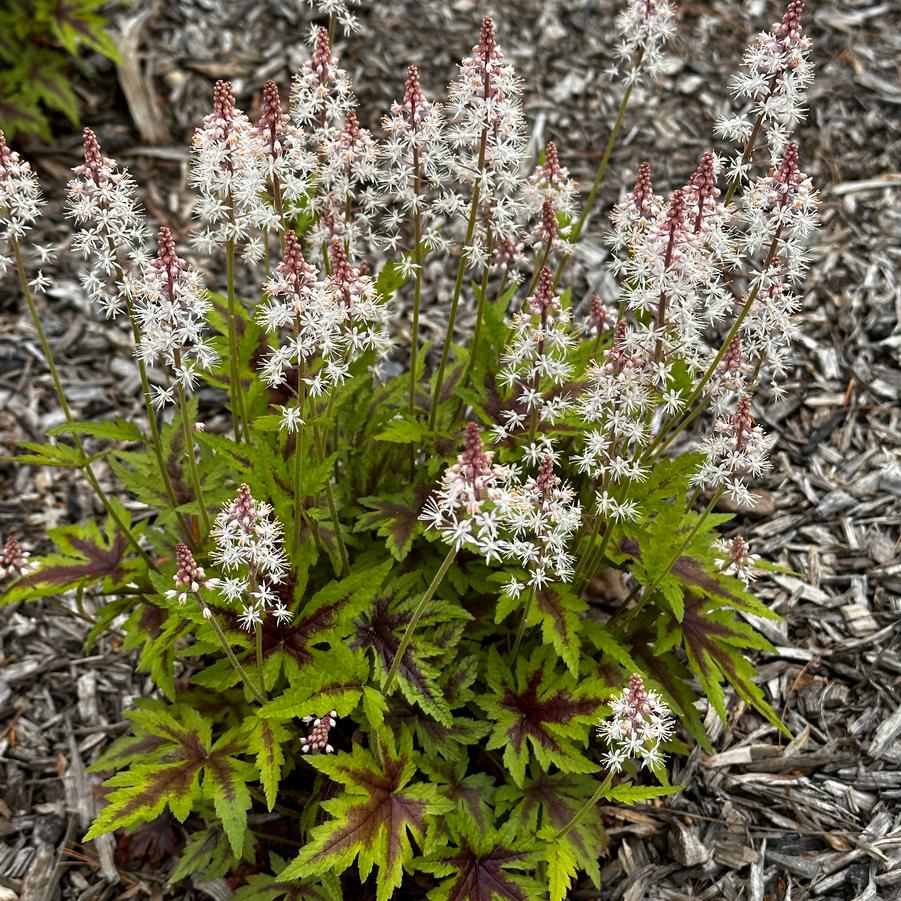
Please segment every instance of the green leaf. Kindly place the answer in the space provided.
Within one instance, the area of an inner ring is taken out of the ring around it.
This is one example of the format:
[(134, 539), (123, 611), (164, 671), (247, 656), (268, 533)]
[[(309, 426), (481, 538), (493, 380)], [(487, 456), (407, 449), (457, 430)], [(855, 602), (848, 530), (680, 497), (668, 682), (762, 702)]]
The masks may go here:
[(287, 719), (309, 715), (321, 715), (335, 708), (338, 716), (347, 716), (354, 710), (360, 701), (369, 672), (369, 667), (363, 655), (354, 653), (348, 648), (337, 646), (327, 651), (313, 651), (311, 664), (302, 668), (292, 676), (292, 684), (281, 696), (269, 702), (259, 709), (258, 714), (262, 718)]
[(48, 430), (47, 435), (54, 436), (68, 434), (83, 434), (98, 438), (131, 443), (144, 441), (145, 437), (137, 425), (117, 417), (113, 421), (93, 422), (79, 422), (65, 423)]
[(604, 795), (609, 800), (630, 805), (677, 793), (682, 791), (683, 786), (641, 786), (630, 783), (626, 783), (611, 787)]
[(571, 845), (564, 840), (556, 840), (554, 827), (545, 827), (537, 836), (545, 841), (542, 853), (542, 858), (547, 864), (548, 893), (551, 901), (564, 901), (578, 871), (579, 867)]
[(508, 872), (512, 870), (534, 870), (535, 856), (530, 845), (523, 841), (513, 841), (509, 835), (491, 829), (480, 833), (474, 831), (465, 837), (457, 847), (442, 848), (428, 858), (417, 861), (417, 868), (439, 877), (445, 877), (438, 887), (428, 894), (429, 901), (530, 901), (543, 897), (542, 888), (533, 880), (525, 876)]
[(230, 747), (231, 736), (224, 736), (215, 746), (204, 767), (203, 795), (207, 800), (211, 800), (228, 838), (234, 854), (238, 856), (243, 848), (247, 826), (247, 811), (251, 806), (251, 797), (246, 783), (254, 778), (254, 772), (250, 765), (231, 756), (227, 752)]
[(274, 719), (265, 719), (256, 717), (251, 720), (251, 731), (248, 751), (256, 754), (256, 764), (265, 793), (268, 808), (271, 812), (276, 801), (282, 768), (285, 762), (285, 757), (281, 746), (292, 737), (290, 731), (280, 722)]
[(581, 657), (580, 624), (580, 614), (587, 610), (588, 605), (567, 586), (556, 584), (547, 586), (535, 592), (535, 607), (541, 627), (543, 643), (552, 645), (565, 663), (573, 676), (578, 676)]
[[(2, 595), (4, 603), (22, 599), (36, 599), (80, 587), (95, 585), (110, 593), (136, 580), (147, 568), (141, 559), (127, 557), (131, 544), (112, 519), (108, 518), (101, 529), (96, 520), (87, 520), (83, 525), (62, 527), (50, 530), (49, 536), (57, 549), (55, 553), (34, 559), (38, 569), (15, 581)], [(120, 504), (117, 509), (126, 524), (130, 526), (128, 515)], [(133, 533), (140, 534), (141, 528), (132, 528)]]
[(358, 517), (354, 529), (355, 533), (373, 528), (385, 540), (389, 551), (396, 560), (401, 561), (406, 558), (412, 547), (414, 538), (422, 532), (422, 524), (418, 519), (426, 498), (423, 491), (416, 491), (411, 485), (406, 491), (392, 495), (364, 497), (359, 499), (359, 503), (370, 509)]
[(168, 804), (175, 818), (184, 821), (195, 803), (200, 797), (199, 777), (203, 762), (197, 759), (184, 759), (167, 763), (136, 764), (108, 779), (105, 784), (109, 788), (115, 789), (108, 795), (108, 802), (90, 828), (82, 841), (88, 841), (111, 831), (151, 821), (161, 814)]
[(168, 881), (173, 884), (196, 874), (205, 882), (224, 876), (234, 865), (235, 857), (232, 852), (228, 840), (223, 831), (215, 827), (209, 827), (191, 833), (175, 867), (168, 877)]
[(7, 459), (17, 464), (30, 464), (40, 466), (71, 468), (82, 468), (88, 460), (76, 447), (63, 444), (43, 444), (27, 442), (20, 442), (17, 447), (31, 450), (32, 454), (18, 454)]
[(388, 422), (387, 426), (375, 436), (375, 440), (403, 444), (420, 444), (429, 433), (428, 424), (420, 420), (410, 420), (401, 416), (398, 416)]

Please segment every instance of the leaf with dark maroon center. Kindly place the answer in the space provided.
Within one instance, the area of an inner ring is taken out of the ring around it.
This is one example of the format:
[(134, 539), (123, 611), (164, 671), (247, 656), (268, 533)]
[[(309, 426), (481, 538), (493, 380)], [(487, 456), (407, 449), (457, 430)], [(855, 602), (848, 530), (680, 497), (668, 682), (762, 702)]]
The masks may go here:
[(128, 540), (120, 531), (111, 539), (104, 540), (96, 527), (66, 533), (59, 543), (62, 553), (52, 555), (39, 570), (19, 581), (16, 586), (28, 586), (51, 585), (60, 588), (86, 583), (95, 583), (107, 579), (116, 584), (125, 573), (123, 559), (129, 545)]
[(330, 872), (342, 873), (357, 858), (361, 881), (367, 879), (373, 868), (377, 867), (377, 900), (386, 901), (401, 883), (404, 869), (415, 856), (411, 838), (421, 848), (427, 843), (427, 834), (434, 828), (436, 816), (447, 812), (452, 806), (449, 801), (440, 798), (437, 786), (413, 781), (416, 769), (409, 742), (403, 743), (399, 751), (393, 749), (389, 738), (383, 744), (383, 762), (377, 764), (368, 750), (356, 744), (350, 753), (307, 757), (307, 762), (334, 781), (344, 786), (344, 791), (337, 797), (322, 803), (322, 807), (332, 818), (312, 829), (310, 838), (297, 857), (279, 876), (283, 881)]
[(493, 647), (489, 653), (485, 678), (495, 693), (482, 696), (479, 701), (495, 724), (487, 745), (488, 749), (504, 748), (504, 761), (518, 787), (523, 785), (528, 761), (534, 758), (545, 770), (554, 765), (564, 772), (587, 773), (596, 771), (597, 765), (584, 756), (578, 748), (585, 746), (597, 713), (604, 703), (606, 688), (598, 679), (591, 677), (578, 680), (562, 668), (553, 647), (543, 646), (529, 658), (520, 657), (517, 661), (515, 677)]
[[(402, 694), (409, 702), (418, 704), (429, 715), (446, 726), (452, 725), (452, 718), (447, 699), (439, 684), (438, 674), (424, 659), (425, 655), (434, 656), (437, 650), (428, 645), (424, 640), (414, 635), (414, 639), (406, 649), (397, 671), (397, 684)], [(358, 625), (353, 647), (371, 648), (374, 652), (382, 670), (387, 673), (400, 647), (400, 635), (412, 616), (411, 612), (392, 613), (388, 599), (378, 599), (369, 615), (362, 618)], [(445, 608), (436, 601), (420, 622), (419, 631), (425, 633), (439, 621)]]
[[(598, 783), (590, 777), (576, 774), (548, 773), (536, 771), (526, 781), (522, 791), (508, 785), (498, 789), (496, 811), (499, 816), (509, 812), (510, 821), (516, 824), (516, 836), (525, 840), (535, 835), (544, 827), (550, 826), (556, 834), (570, 822), (592, 795)], [(606, 835), (599, 810), (597, 806), (584, 813), (576, 826), (566, 834), (564, 839), (572, 854), (597, 885), (600, 879), (598, 860), (601, 849), (606, 845)]]
[(544, 897), (544, 893), (534, 881), (523, 876), (509, 873), (510, 869), (533, 869), (533, 854), (492, 831), (467, 836), (459, 847), (439, 851), (429, 859), (420, 862), (419, 868), (440, 877), (447, 877), (440, 888), (441, 896), (449, 901), (530, 901), (534, 898)]
[(725, 701), (721, 686), (723, 677), (732, 684), (743, 699), (766, 717), (769, 721), (788, 734), (787, 729), (765, 699), (761, 690), (754, 682), (754, 667), (742, 651), (751, 647), (775, 654), (773, 646), (749, 626), (738, 621), (733, 611), (726, 608), (709, 607), (704, 598), (686, 593), (684, 617), (680, 624), (673, 623), (670, 628), (680, 631), (689, 663), (699, 678), (706, 694), (723, 720), (726, 719)]

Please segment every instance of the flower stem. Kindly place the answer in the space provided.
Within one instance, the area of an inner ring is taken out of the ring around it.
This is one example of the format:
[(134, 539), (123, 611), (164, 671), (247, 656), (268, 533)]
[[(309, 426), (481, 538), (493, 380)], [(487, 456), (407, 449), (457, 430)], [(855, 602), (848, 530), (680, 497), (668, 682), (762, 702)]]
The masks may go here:
[(242, 388), (241, 384), (237, 332), (237, 302), (235, 290), (235, 245), (232, 239), (226, 242), (226, 267), (228, 310), (228, 330), (230, 386), (233, 425), (236, 443), (240, 443), (243, 430), (245, 440), (249, 440), (249, 432)]
[(265, 702), (266, 690), (265, 671), (263, 653), (263, 637), (262, 628), (260, 623), (255, 623), (256, 655), (256, 659), (259, 676), (261, 693)]
[[(487, 301), (488, 283), (490, 275), (490, 263), (486, 263), (483, 270), (480, 288), (480, 294), (475, 323), (470, 344), (469, 357), (461, 383), (462, 387), (467, 387), (471, 376), (477, 353), (480, 338), (482, 322)], [(493, 249), (493, 233), (489, 225), (486, 236), (486, 250), (489, 260)]]
[[(571, 230), (569, 239), (571, 244), (575, 244), (578, 240), (604, 179), (615, 144), (623, 123), (624, 116), (635, 82), (628, 84), (619, 107), (614, 125), (610, 135), (596, 175), (581, 215)], [(566, 266), (572, 254), (562, 256), (556, 271), (554, 281), (554, 287), (556, 290)]]
[(206, 617), (217, 636), (231, 664), (254, 698), (260, 705), (264, 705), (266, 700), (262, 693), (250, 678), (247, 672), (239, 661), (231, 648), (223, 631), (209, 608), (205, 608)]
[[(43, 328), (28, 281), (20, 248), (17, 239), (11, 236), (10, 243), (14, 252), (17, 271), (21, 287), (51, 375), (58, 401), (68, 424), (73, 425), (75, 421), (67, 400), (46, 334)], [(81, 439), (77, 433), (73, 433), (73, 441), (83, 460), (82, 468), (88, 481), (108, 515), (152, 570), (157, 568), (151, 557), (141, 546), (129, 527), (112, 504), (106, 493), (100, 485), (87, 458)]]
[[(202, 520), (205, 534), (210, 532), (210, 521), (203, 496), (197, 463), (195, 458), (193, 434), (188, 409), (187, 397), (183, 385), (178, 383), (178, 404), (180, 409), (185, 445), (185, 452), (188, 462), (195, 494)], [(180, 354), (176, 351), (175, 358), (176, 369), (180, 366)]]
[[(295, 435), (293, 486), (295, 509), (295, 518), (292, 545), (292, 554), (297, 553), (300, 543), (305, 497), (302, 490), (302, 465), (304, 445), (305, 426), (299, 423)], [(301, 419), (303, 418), (305, 394), (305, 389), (303, 379), (303, 366), (298, 369), (298, 405)]]
[[(413, 221), (414, 258), (416, 268), (415, 275), (412, 320), (411, 351), (409, 397), (410, 419), (415, 419), (417, 377), (417, 365), (419, 345), (419, 326), (423, 270), (423, 261), (421, 243), (422, 222), (421, 211), (418, 204), (414, 210)], [(418, 148), (414, 148), (413, 155), (414, 179), (416, 195), (419, 196), (421, 189), (421, 178), (419, 168), (419, 157)], [(410, 480), (414, 480), (416, 447), (410, 444)]]
[[(429, 422), (429, 430), (434, 433), (436, 425), (441, 392), (450, 349), (459, 301), (467, 263), (466, 249), (472, 241), (478, 216), (478, 208), (480, 193), (480, 177), (485, 166), (488, 134), (488, 125), (486, 121), (481, 130), (476, 180), (474, 184), (467, 230), (464, 240), (448, 319), (448, 323), (433, 396)], [(484, 99), (488, 101), (490, 85), (487, 69), (484, 80)]]
[[(152, 406), (149, 379), (144, 361), (137, 356), (138, 366), (146, 414), (151, 434), (151, 444), (156, 458), (164, 489), (174, 513), (179, 505), (165, 461), (163, 454), (162, 443), (155, 413)], [(134, 302), (129, 295), (126, 300), (128, 313), (131, 324), (135, 347), (140, 345), (140, 334)], [(176, 517), (183, 534), (189, 545), (195, 545), (194, 538), (183, 514), (176, 512)]]
[(433, 578), (427, 590), (418, 603), (402, 637), (386, 679), (383, 694), (387, 696), (417, 626), (455, 557), (458, 549), (452, 547)]
[[(342, 565), (342, 577), (346, 576), (350, 570), (349, 558), (343, 535), (330, 478), (325, 483), (324, 489), (326, 496), (330, 514), (332, 519)], [(321, 435), (314, 430), (317, 446), (317, 450), (322, 460), (326, 458), (326, 449)]]
[(536, 589), (531, 587), (526, 598), (521, 619), (518, 627), (510, 657), (510, 667), (512, 668), (514, 664), (521, 644), (523, 640), (529, 614), (535, 598)]
[(576, 813), (565, 826), (561, 828), (555, 836), (555, 841), (559, 841), (576, 826), (581, 819), (604, 795), (611, 787), (614, 773), (610, 770), (604, 780), (600, 783), (591, 797)]

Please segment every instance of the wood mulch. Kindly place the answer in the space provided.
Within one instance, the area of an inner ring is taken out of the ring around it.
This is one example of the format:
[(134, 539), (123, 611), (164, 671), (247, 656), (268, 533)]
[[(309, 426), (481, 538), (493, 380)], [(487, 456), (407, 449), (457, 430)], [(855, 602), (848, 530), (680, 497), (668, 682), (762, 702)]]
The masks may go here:
[[(757, 508), (734, 521), (754, 551), (796, 573), (759, 580), (756, 591), (785, 621), (756, 623), (779, 650), (758, 660), (761, 685), (795, 738), (788, 742), (733, 696), (726, 725), (709, 713), (705, 724), (716, 752), (673, 760), (673, 780), (686, 788), (662, 804), (632, 809), (605, 807), (611, 843), (604, 857), (604, 888), (579, 885), (572, 898), (619, 901), (704, 899), (876, 901), (901, 898), (901, 554), (898, 549), (901, 520), (901, 293), (898, 282), (901, 224), (901, 9), (894, 3), (846, 0), (813, 4), (808, 16), (818, 75), (800, 137), (804, 164), (822, 191), (824, 225), (811, 251), (813, 266), (805, 289), (804, 334), (784, 402), (756, 404), (758, 416), (780, 439)], [(182, 838), (167, 822), (129, 842), (79, 843), (99, 801), (98, 780), (84, 769), (124, 727), (123, 710), (153, 688), (113, 630), (85, 654), (84, 638), (93, 607), (65, 600), (6, 608), (0, 622), (0, 900), (229, 898), (226, 883), (166, 889), (165, 872)], [(181, 0), (176, 4), (136, 0), (119, 15), (125, 64), (77, 87), (107, 150), (134, 170), (152, 215), (186, 231), (189, 224), (185, 139), (206, 111), (215, 77), (231, 78), (246, 108), (266, 77), (285, 85), (304, 57), (309, 11), (295, 0)], [(565, 164), (589, 184), (620, 94), (605, 77), (617, 4), (599, 0), (508, 0), (491, 4), (503, 46), (524, 75), (534, 147), (556, 138)], [(608, 210), (642, 159), (652, 160), (658, 191), (682, 184), (710, 143), (714, 118), (726, 108), (726, 82), (750, 33), (769, 24), (778, 11), (761, 0), (684, 1), (672, 64), (658, 84), (633, 101), (602, 199)], [(364, 123), (373, 126), (401, 87), (406, 64), (419, 64), (427, 92), (439, 94), (474, 41), (486, 5), (470, 0), (369, 0), (361, 14), (364, 39), (338, 48), (359, 92)], [(43, 313), (74, 407), (86, 416), (139, 413), (139, 386), (126, 331), (89, 311), (64, 256)], [(9, 451), (61, 421), (36, 340), (12, 280), (0, 281), (0, 444)], [(62, 474), (0, 464), (0, 534), (17, 533), (34, 550), (44, 549), (46, 528), (76, 521), (95, 509), (85, 487)], [(571, 266), (576, 299), (611, 291), (599, 214)], [(52, 147), (27, 147), (49, 187), (51, 215), (81, 139), (63, 128)], [(443, 330), (442, 291), (425, 318), (434, 338)], [(66, 230), (48, 216), (40, 242), (61, 241)]]

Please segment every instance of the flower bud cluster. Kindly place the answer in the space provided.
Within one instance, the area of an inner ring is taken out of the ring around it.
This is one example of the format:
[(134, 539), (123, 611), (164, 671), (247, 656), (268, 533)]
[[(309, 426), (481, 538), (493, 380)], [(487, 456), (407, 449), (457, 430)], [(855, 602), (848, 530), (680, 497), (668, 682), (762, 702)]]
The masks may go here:
[(262, 163), (277, 212), (285, 213), (285, 206), (292, 210), (309, 197), (311, 177), (316, 167), (316, 156), (307, 147), (302, 130), (293, 125), (282, 109), (278, 88), (274, 81), (269, 80), (264, 84), (261, 115), (253, 131), (253, 138), (257, 142)]
[(304, 63), (300, 72), (296, 74), (293, 81), (290, 99), (291, 115), (296, 124), (312, 134), (312, 145), (317, 147), (328, 126), (340, 127), (348, 111), (356, 105), (350, 79), (345, 71), (339, 67), (332, 51), (327, 28), (314, 26), (311, 32), (312, 57)]
[(618, 253), (628, 253), (648, 227), (657, 220), (663, 208), (663, 197), (654, 193), (650, 163), (646, 161), (639, 166), (634, 187), (614, 209), (611, 214), (613, 230), (610, 240), (611, 247)]
[(742, 220), (745, 224), (744, 241), (748, 255), (764, 254), (777, 264), (761, 274), (764, 278), (772, 277), (774, 268), (789, 282), (796, 283), (802, 280), (808, 264), (804, 250), (811, 235), (819, 226), (817, 191), (813, 189), (811, 179), (799, 169), (799, 149), (797, 143), (793, 141), (788, 144), (782, 157), (768, 175), (754, 180), (749, 186), (743, 198)]
[(242, 253), (248, 261), (257, 261), (263, 257), (264, 247), (258, 232), (278, 231), (280, 223), (273, 207), (267, 202), (266, 165), (262, 156), (262, 148), (246, 115), (236, 108), (231, 84), (220, 80), (215, 84), (213, 111), (204, 118), (203, 126), (195, 131), (192, 146), (191, 183), (200, 193), (196, 211), (204, 226), (194, 239), (196, 245), (202, 252), (209, 253), (229, 241), (242, 245)]
[(695, 370), (703, 369), (709, 357), (704, 338), (706, 328), (723, 317), (732, 308), (733, 298), (720, 276), (724, 263), (735, 264), (738, 260), (729, 226), (730, 214), (719, 201), (716, 180), (719, 164), (713, 153), (707, 153), (687, 186), (675, 191), (653, 221), (644, 222), (643, 206), (649, 211), (655, 206), (650, 193), (650, 183), (641, 172), (632, 198), (615, 213), (620, 225), (613, 240), (622, 254), (612, 267), (627, 283), (627, 308), (653, 316), (644, 338), (655, 346), (655, 360), (661, 361), (677, 355)]
[[(581, 453), (574, 456), (573, 460), (579, 470), (595, 479), (603, 478), (609, 486), (627, 480), (640, 481), (647, 477), (647, 469), (637, 460), (648, 439), (648, 424), (651, 414), (660, 405), (672, 413), (679, 410), (681, 400), (677, 391), (665, 387), (670, 377), (666, 363), (654, 363), (646, 333), (629, 327), (622, 319), (614, 329), (610, 346), (604, 351), (601, 362), (591, 365), (587, 372), (587, 384), (578, 401), (580, 416), (588, 427)], [(619, 507), (605, 492), (600, 496), (615, 519), (631, 518), (632, 506)]]
[(9, 535), (6, 540), (0, 553), (0, 579), (18, 578), (30, 572), (34, 567), (29, 561), (30, 553), (22, 549), (15, 535)]
[[(575, 558), (567, 549), (572, 536), (581, 524), (581, 510), (574, 489), (554, 473), (554, 457), (549, 452), (540, 462), (537, 476), (528, 478), (521, 486), (516, 486), (511, 493), (510, 501), (504, 513), (504, 526), (511, 536), (504, 547), (504, 556), (525, 569), (528, 573), (526, 583), (530, 588), (541, 589), (551, 580), (566, 582), (572, 580)], [(524, 586), (515, 577), (505, 585), (506, 594), (518, 597)]]
[(136, 313), (141, 335), (136, 354), (149, 366), (163, 365), (171, 371), (175, 383), (167, 387), (153, 386), (153, 404), (159, 408), (175, 401), (178, 385), (189, 391), (193, 390), (199, 371), (209, 370), (217, 363), (218, 357), (206, 336), (207, 318), (211, 308), (200, 274), (177, 255), (169, 227), (160, 228), (157, 256), (146, 265), (136, 286), (137, 294)]
[(581, 509), (572, 487), (554, 473), (555, 459), (550, 443), (535, 444), (526, 459), (538, 458), (538, 475), (522, 480), (516, 468), (492, 464), (493, 452), (485, 450), (477, 423), (468, 423), (463, 452), (445, 472), (439, 488), (427, 501), (421, 518), (457, 549), (464, 547), (484, 557), (488, 563), (503, 560), (525, 569), (527, 574), (525, 583), (513, 577), (504, 590), (515, 598), (527, 586), (538, 590), (552, 580), (567, 581), (572, 578), (575, 560), (566, 547), (581, 521)]
[(434, 199), (446, 186), (450, 161), (448, 145), (444, 135), (444, 124), (440, 106), (427, 100), (422, 91), (417, 67), (410, 66), (407, 71), (403, 100), (392, 105), (389, 115), (383, 118), (382, 123), (386, 138), (382, 145), (379, 183), (388, 211), (382, 223), (383, 233), (373, 237), (377, 244), (387, 250), (394, 250), (402, 239), (401, 226), (406, 214), (419, 214), (421, 238), (430, 249), (442, 245), (432, 213)]
[(303, 754), (322, 751), (328, 754), (334, 753), (335, 749), (329, 742), (330, 731), (337, 725), (338, 714), (333, 710), (327, 715), (319, 718), (314, 715), (307, 715), (302, 718), (303, 722), (312, 725), (306, 738), (302, 740), (301, 749)]
[(177, 568), (174, 580), (175, 587), (166, 591), (165, 596), (170, 599), (177, 599), (180, 604), (185, 605), (189, 596), (197, 597), (201, 589), (213, 589), (220, 583), (219, 579), (213, 578), (207, 579), (204, 569), (197, 564), (191, 550), (184, 544), (177, 544), (176, 549), (176, 560)]
[(750, 553), (747, 543), (741, 536), (735, 536), (732, 541), (720, 540), (717, 544), (717, 548), (723, 556), (720, 566), (720, 570), (728, 575), (734, 576), (742, 581), (747, 588), (757, 575), (755, 567), (761, 556)]
[(283, 533), (281, 523), (274, 517), (271, 505), (254, 500), (247, 484), (242, 484), (234, 500), (225, 505), (216, 518), (211, 533), (215, 546), (211, 559), (229, 575), (218, 584), (222, 593), (230, 602), (243, 601), (243, 611), (239, 619), (244, 629), (251, 630), (262, 621), (267, 612), (271, 612), (278, 622), (287, 622), (292, 616), (274, 587), (284, 581), (288, 571), (288, 560), (283, 548)]
[(607, 741), (609, 750), (604, 757), (605, 765), (614, 772), (620, 772), (628, 759), (636, 761), (642, 766), (656, 768), (664, 762), (664, 756), (660, 747), (674, 735), (674, 726), (671, 712), (658, 693), (647, 689), (640, 675), (633, 673), (627, 687), (612, 700), (612, 716), (598, 725), (598, 735)]
[(85, 128), (83, 138), (84, 162), (73, 168), (74, 178), (67, 183), (67, 214), (77, 225), (71, 246), (84, 258), (92, 260), (92, 269), (81, 276), (81, 283), (91, 300), (100, 306), (108, 318), (118, 315), (125, 305), (127, 296), (134, 296), (136, 289), (135, 272), (147, 263), (146, 244), (148, 235), (144, 215), (137, 197), (136, 184), (128, 172), (118, 168), (116, 161), (103, 155), (95, 133), (89, 128)]
[(532, 232), (532, 241), (536, 246), (544, 247), (547, 254), (552, 252), (571, 253), (573, 248), (568, 239), (571, 226), (561, 227), (558, 221), (558, 214), (571, 221), (575, 216), (575, 201), (576, 183), (569, 177), (568, 170), (560, 165), (556, 143), (552, 141), (547, 144), (544, 162), (538, 165), (526, 183), (523, 192), (529, 210), (533, 215), (538, 212), (538, 221)]
[[(354, 248), (362, 235), (367, 233), (369, 218), (379, 206), (380, 200), (376, 193), (363, 191), (364, 186), (374, 184), (378, 173), (377, 163), (380, 149), (369, 130), (361, 127), (355, 109), (348, 109), (342, 128), (328, 130), (322, 137), (319, 150), (319, 164), (316, 171), (317, 189), (313, 199), (318, 221), (312, 232), (314, 242), (326, 246), (336, 237), (350, 248)], [(362, 199), (361, 210), (355, 209), (354, 202)]]
[(432, 529), (441, 532), (446, 541), (458, 549), (465, 546), (489, 559), (500, 559), (498, 538), (500, 529), (499, 514), (506, 506), (509, 496), (507, 484), (511, 474), (509, 469), (492, 463), (493, 453), (484, 448), (478, 425), (471, 421), (467, 426), (464, 447), (456, 462), (445, 471), (438, 489), (431, 495), (424, 508), (420, 518)]

